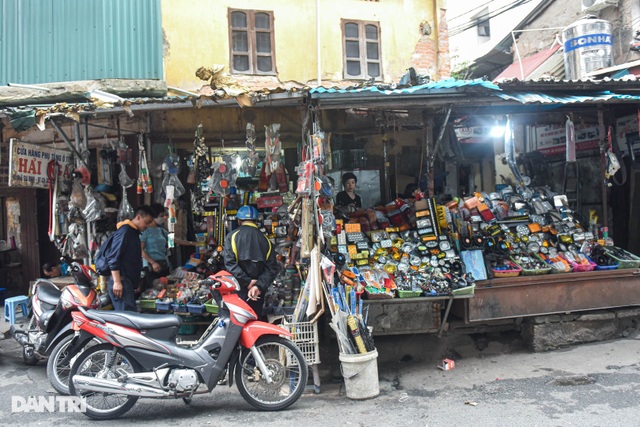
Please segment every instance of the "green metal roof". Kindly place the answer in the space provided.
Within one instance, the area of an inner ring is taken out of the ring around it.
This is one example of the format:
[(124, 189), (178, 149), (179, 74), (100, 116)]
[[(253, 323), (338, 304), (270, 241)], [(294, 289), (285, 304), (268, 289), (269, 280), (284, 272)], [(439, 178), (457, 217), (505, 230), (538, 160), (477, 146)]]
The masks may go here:
[(161, 0), (0, 0), (0, 85), (11, 83), (29, 84), (110, 78), (135, 79), (163, 79)]

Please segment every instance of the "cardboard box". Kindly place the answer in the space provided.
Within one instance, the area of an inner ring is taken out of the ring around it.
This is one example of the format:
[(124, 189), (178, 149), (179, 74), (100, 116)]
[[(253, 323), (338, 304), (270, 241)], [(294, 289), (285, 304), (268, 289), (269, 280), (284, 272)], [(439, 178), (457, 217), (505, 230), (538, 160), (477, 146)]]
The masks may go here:
[(455, 368), (455, 361), (451, 360), (452, 359), (444, 358), (439, 365), (437, 365), (438, 368), (445, 371), (452, 370)]

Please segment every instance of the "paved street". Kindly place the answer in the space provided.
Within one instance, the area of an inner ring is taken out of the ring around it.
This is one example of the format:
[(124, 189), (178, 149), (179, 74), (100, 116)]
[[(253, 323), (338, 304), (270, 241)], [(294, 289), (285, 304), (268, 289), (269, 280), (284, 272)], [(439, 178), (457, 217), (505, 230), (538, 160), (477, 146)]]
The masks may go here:
[[(189, 425), (298, 426), (303, 425), (330, 426), (343, 425), (366, 426), (466, 426), (640, 426), (638, 403), (640, 399), (640, 339), (637, 335), (615, 341), (584, 345), (554, 352), (532, 354), (521, 348), (514, 336), (491, 338), (480, 346), (468, 336), (438, 338), (423, 336), (377, 339), (376, 343), (380, 354), (380, 396), (366, 401), (353, 401), (345, 397), (337, 365), (329, 347), (321, 371), (323, 381), (321, 394), (315, 395), (309, 390), (291, 409), (277, 413), (263, 413), (256, 411), (245, 402), (235, 388), (222, 387), (211, 394), (196, 396), (189, 407), (181, 401), (141, 399), (121, 420), (105, 422), (100, 425), (141, 424), (159, 426)], [(44, 363), (30, 368), (22, 364), (20, 349), (13, 340), (0, 340), (0, 424), (27, 426), (49, 425), (84, 426), (89, 421), (84, 415), (75, 413), (11, 413), (11, 396), (52, 396), (54, 391), (47, 381)], [(443, 354), (456, 356), (457, 362), (455, 370), (444, 372), (435, 368), (436, 358)]]

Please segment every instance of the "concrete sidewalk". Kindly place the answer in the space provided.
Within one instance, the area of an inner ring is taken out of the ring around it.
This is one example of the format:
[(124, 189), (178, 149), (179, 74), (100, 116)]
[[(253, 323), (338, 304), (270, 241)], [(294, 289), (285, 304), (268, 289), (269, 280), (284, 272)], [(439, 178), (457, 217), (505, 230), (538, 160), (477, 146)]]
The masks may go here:
[[(504, 332), (484, 335), (452, 335), (439, 339), (433, 336), (421, 335), (377, 338), (380, 395), (373, 399), (357, 401), (346, 398), (339, 367), (336, 342), (330, 340), (321, 344), (321, 394), (314, 394), (311, 388), (288, 410), (268, 414), (252, 409), (242, 398), (235, 387), (217, 387), (211, 394), (197, 395), (188, 407), (180, 400), (140, 399), (134, 408), (121, 419), (100, 424), (116, 426), (131, 423), (159, 426), (192, 425), (249, 425), (298, 427), (302, 425), (327, 426), (346, 425), (369, 426), (500, 426), (637, 426), (637, 403), (640, 399), (640, 341), (637, 332), (624, 339), (582, 345), (550, 352), (532, 353), (525, 349), (518, 333)], [(12, 339), (0, 341), (0, 417), (4, 424), (85, 426), (88, 420), (84, 415), (71, 413), (11, 413), (11, 402), (14, 396), (55, 396), (48, 381), (44, 364), (28, 366), (23, 365), (20, 346)], [(436, 365), (443, 356), (456, 359), (456, 369), (449, 371), (438, 370)], [(6, 323), (0, 321), (0, 331), (8, 330)]]

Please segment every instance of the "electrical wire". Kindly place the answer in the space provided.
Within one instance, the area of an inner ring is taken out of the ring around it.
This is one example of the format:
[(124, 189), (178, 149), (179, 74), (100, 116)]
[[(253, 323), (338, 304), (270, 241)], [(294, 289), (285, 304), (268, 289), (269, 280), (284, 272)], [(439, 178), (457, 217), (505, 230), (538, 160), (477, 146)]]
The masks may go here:
[(449, 30), (449, 35), (454, 36), (474, 27), (486, 22), (506, 12), (516, 8), (520, 6), (530, 2), (532, 0), (517, 0), (510, 4), (505, 5), (500, 8), (491, 11), (484, 15), (481, 15), (466, 23), (454, 27)]
[(533, 0), (516, 0), (514, 2), (492, 11), (491, 11), (485, 15), (478, 16), (473, 20), (468, 22), (449, 29), (449, 37), (454, 36), (488, 21), (506, 12), (528, 3)]
[(489, 1), (467, 11), (463, 12), (455, 17), (447, 18), (448, 22), (450, 22), (454, 20), (464, 16), (474, 11), (482, 8), (497, 0), (489, 0)]

